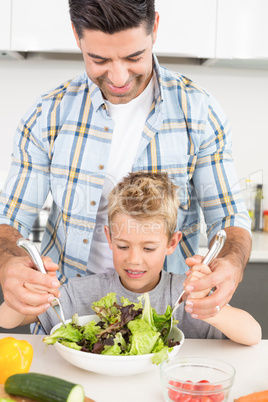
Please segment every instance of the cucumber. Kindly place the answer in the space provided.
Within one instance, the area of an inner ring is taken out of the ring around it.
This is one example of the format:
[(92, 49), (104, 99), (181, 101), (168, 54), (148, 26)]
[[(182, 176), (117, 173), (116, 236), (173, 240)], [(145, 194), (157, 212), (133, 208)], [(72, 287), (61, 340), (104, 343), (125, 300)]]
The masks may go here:
[(80, 385), (69, 382), (62, 379), (51, 376), (35, 373), (23, 373), (21, 374), (16, 374), (8, 377), (5, 383), (5, 392), (12, 395), (16, 395), (30, 398), (42, 402), (84, 402), (85, 395), (84, 388)]

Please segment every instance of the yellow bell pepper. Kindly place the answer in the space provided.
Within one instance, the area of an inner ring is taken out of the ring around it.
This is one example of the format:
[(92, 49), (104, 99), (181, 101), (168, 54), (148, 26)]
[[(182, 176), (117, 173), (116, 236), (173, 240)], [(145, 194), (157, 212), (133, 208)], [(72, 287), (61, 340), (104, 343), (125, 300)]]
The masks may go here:
[(32, 362), (33, 356), (33, 349), (30, 343), (24, 340), (18, 340), (12, 337), (6, 337), (1, 339), (0, 340), (0, 384), (4, 384), (8, 377), (14, 374), (23, 373), (28, 373)]

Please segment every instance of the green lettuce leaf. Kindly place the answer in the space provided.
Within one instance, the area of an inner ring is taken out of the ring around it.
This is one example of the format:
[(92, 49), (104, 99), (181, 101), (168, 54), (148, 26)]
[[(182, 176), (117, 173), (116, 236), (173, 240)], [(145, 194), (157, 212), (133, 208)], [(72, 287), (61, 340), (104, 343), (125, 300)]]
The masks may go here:
[(98, 301), (92, 303), (92, 308), (95, 307), (99, 307), (108, 309), (112, 307), (115, 304), (113, 303), (117, 303), (116, 294), (117, 293), (108, 293), (107, 295), (102, 298)]
[(104, 320), (109, 322), (111, 324), (116, 322), (120, 320), (121, 312), (117, 307), (116, 308), (117, 304), (116, 293), (108, 293), (107, 295), (96, 302), (93, 302), (91, 307), (100, 318)]
[(62, 325), (62, 326), (53, 332), (53, 334), (47, 336), (42, 340), (47, 344), (53, 344), (57, 342), (58, 340), (63, 339), (72, 342), (78, 342), (83, 339), (83, 335), (77, 327), (71, 323), (67, 323), (66, 327)]
[(143, 308), (142, 317), (141, 317), (150, 327), (153, 331), (157, 332), (157, 329), (154, 322), (153, 311), (153, 310), (151, 307), (149, 295), (148, 293), (145, 293), (138, 298), (140, 300), (144, 300), (144, 304)]
[(168, 346), (164, 346), (163, 348), (156, 353), (155, 352), (151, 358), (152, 363), (158, 365), (164, 361), (168, 359), (168, 352), (172, 350), (174, 348), (168, 348)]
[(127, 325), (130, 330), (132, 334), (130, 340), (130, 345), (131, 343), (130, 349), (128, 353), (130, 355), (147, 354), (151, 352), (156, 342), (160, 335), (160, 334), (152, 329), (150, 325), (141, 318), (141, 319), (130, 321)]
[(90, 321), (84, 325), (83, 334), (85, 339), (89, 341), (90, 341), (91, 344), (94, 344), (96, 341), (97, 343), (97, 337), (96, 335), (100, 333), (102, 331), (100, 327), (98, 326), (97, 326), (95, 321)]
[(123, 353), (126, 349), (126, 343), (121, 333), (119, 332), (118, 332), (115, 337), (114, 340), (114, 345), (110, 346), (109, 345), (105, 345), (104, 349), (101, 354), (108, 355), (119, 355)]
[(169, 321), (172, 313), (172, 308), (168, 305), (166, 309), (166, 313), (161, 315), (156, 313), (155, 309), (152, 309), (153, 318), (154, 324), (157, 329), (157, 330), (161, 330), (164, 324)]
[(141, 299), (139, 303), (130, 302), (129, 299), (122, 296), (120, 300), (122, 305), (123, 307), (124, 305), (124, 307), (132, 304), (134, 305), (133, 309), (136, 310), (141, 309), (139, 308), (143, 308), (143, 305)]
[(163, 349), (165, 345), (164, 344), (163, 339), (160, 337), (159, 337), (152, 350), (152, 353), (157, 353)]
[(82, 348), (82, 346), (80, 346), (76, 343), (75, 342), (71, 342), (63, 340), (61, 342), (62, 346), (63, 345), (70, 348), (77, 350), (81, 350)]

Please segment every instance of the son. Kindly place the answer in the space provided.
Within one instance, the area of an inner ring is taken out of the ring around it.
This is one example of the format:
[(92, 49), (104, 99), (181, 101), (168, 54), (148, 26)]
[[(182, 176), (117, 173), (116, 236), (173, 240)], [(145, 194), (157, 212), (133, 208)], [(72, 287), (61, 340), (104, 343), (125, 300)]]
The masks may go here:
[[(151, 305), (158, 314), (164, 314), (168, 305), (173, 306), (178, 296), (182, 292), (185, 279), (184, 275), (169, 273), (163, 270), (165, 257), (173, 253), (181, 238), (181, 232), (176, 231), (179, 200), (177, 193), (177, 188), (165, 173), (153, 174), (142, 172), (135, 172), (130, 174), (117, 184), (111, 192), (109, 197), (108, 212), (108, 225), (104, 229), (113, 257), (114, 268), (111, 272), (70, 279), (67, 284), (62, 285), (60, 298), (66, 320), (76, 313), (80, 316), (94, 314), (91, 304), (111, 292), (115, 292), (119, 299), (123, 296), (136, 303), (141, 293), (149, 292)], [(187, 338), (228, 338), (234, 341), (247, 345), (257, 344), (261, 339), (261, 328), (255, 319), (245, 311), (226, 305), (212, 317), (203, 320), (194, 318), (186, 312), (183, 305), (176, 310), (174, 318), (179, 321), (179, 327)], [(13, 310), (4, 303), (0, 306), (0, 326), (10, 328), (39, 321), (47, 334), (59, 321), (49, 304), (44, 306), (45, 313), (35, 316), (23, 315)], [(209, 267), (203, 264), (196, 264), (191, 270), (186, 282), (193, 281), (211, 272)], [(193, 298), (209, 297), (209, 290), (201, 292), (191, 293), (185, 296)]]

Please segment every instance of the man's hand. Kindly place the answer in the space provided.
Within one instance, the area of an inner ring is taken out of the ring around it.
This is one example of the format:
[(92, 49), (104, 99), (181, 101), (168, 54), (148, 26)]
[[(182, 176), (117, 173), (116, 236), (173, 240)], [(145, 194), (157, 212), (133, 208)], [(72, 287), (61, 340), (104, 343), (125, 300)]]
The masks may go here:
[(35, 266), (26, 252), (26, 251), (18, 247), (16, 243), (19, 238), (21, 238), (21, 234), (14, 228), (8, 225), (0, 224), (0, 283), (2, 288), (4, 299), (7, 305), (21, 314), (36, 316), (47, 310), (54, 297), (59, 297), (59, 292), (58, 288), (60, 284), (56, 277), (55, 271), (58, 269), (58, 265), (52, 262), (51, 258), (45, 257), (43, 259), (45, 267), (49, 274), (48, 275), (41, 273), (35, 269)]
[[(186, 304), (186, 311), (191, 314), (193, 318), (206, 319), (213, 316), (217, 313), (218, 309), (229, 303), (238, 285), (241, 281), (243, 277), (243, 272), (249, 257), (251, 246), (251, 238), (249, 233), (244, 229), (233, 227), (225, 229), (227, 236), (226, 242), (218, 258), (214, 260), (210, 266), (212, 273), (194, 282), (186, 284), (186, 292), (191, 293), (201, 291), (210, 288), (215, 288), (215, 291), (209, 297), (205, 297), (200, 299), (188, 298)], [(186, 259), (186, 264), (191, 268), (196, 264), (200, 264), (205, 257), (195, 256)], [(188, 276), (192, 270), (190, 270), (185, 274)]]
[(55, 296), (59, 298), (59, 289), (60, 283), (56, 277), (55, 271), (58, 269), (58, 265), (52, 262), (50, 258), (44, 256), (43, 260), (45, 267), (48, 272), (48, 275), (41, 273), (35, 269), (34, 265), (28, 256), (18, 257), (14, 256), (6, 259), (0, 273), (1, 279), (2, 289), (5, 301), (7, 305), (22, 314), (37, 316), (47, 310)]

